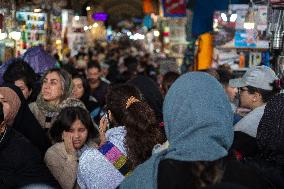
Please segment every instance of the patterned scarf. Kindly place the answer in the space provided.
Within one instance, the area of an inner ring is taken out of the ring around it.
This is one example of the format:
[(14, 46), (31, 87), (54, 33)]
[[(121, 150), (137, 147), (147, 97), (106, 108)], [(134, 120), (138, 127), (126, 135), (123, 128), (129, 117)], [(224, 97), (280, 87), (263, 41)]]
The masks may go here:
[(36, 102), (37, 105), (40, 111), (43, 112), (46, 117), (53, 117), (58, 115), (61, 109), (60, 106), (60, 104), (65, 103), (65, 104), (67, 103), (63, 101), (66, 101), (70, 97), (72, 93), (73, 87), (71, 80), (65, 82), (65, 87), (66, 91), (65, 92), (62, 96), (62, 100), (59, 104), (55, 105), (51, 104), (43, 99), (42, 94), (39, 94), (37, 99)]

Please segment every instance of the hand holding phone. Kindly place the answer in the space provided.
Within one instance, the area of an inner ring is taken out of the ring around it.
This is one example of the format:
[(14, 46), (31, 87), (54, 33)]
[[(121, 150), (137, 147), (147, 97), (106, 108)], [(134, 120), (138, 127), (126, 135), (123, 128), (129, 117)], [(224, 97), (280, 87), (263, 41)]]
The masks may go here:
[(102, 117), (100, 121), (99, 128), (100, 132), (105, 132), (109, 127), (109, 123), (107, 115), (107, 113), (103, 116)]

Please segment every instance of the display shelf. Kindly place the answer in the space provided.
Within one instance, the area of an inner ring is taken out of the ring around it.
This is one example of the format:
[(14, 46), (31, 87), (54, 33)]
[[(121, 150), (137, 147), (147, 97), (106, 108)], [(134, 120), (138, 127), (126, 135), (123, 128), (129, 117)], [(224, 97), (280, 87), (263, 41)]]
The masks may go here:
[(265, 51), (269, 50), (269, 48), (259, 47), (243, 47), (227, 46), (219, 46), (215, 48), (226, 50), (232, 50), (236, 49), (234, 50), (249, 51), (253, 51), (251, 50), (260, 51)]
[(42, 30), (32, 29), (24, 29), (23, 31), (31, 33), (33, 32), (36, 33), (40, 33), (45, 34), (46, 32), (46, 30)]
[(43, 20), (21, 20), (28, 23), (45, 23), (47, 21)]
[(40, 45), (46, 46), (46, 39), (47, 31), (46, 33), (47, 21), (47, 14), (45, 13), (38, 13), (21, 11), (17, 11), (16, 13), (16, 17), (19, 22), (22, 34), (22, 38), (18, 41), (17, 50), (18, 54), (22, 54), (29, 48), (33, 46)]
[(236, 72), (241, 72), (249, 70), (249, 67), (245, 67), (243, 68), (233, 68), (232, 70)]

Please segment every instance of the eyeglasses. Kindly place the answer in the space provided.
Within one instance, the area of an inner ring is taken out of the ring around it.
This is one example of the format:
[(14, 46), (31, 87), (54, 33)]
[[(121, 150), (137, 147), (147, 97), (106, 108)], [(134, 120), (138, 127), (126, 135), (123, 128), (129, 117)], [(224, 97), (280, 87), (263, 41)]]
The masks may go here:
[(243, 91), (248, 91), (248, 89), (246, 88), (238, 88), (238, 93), (245, 92)]

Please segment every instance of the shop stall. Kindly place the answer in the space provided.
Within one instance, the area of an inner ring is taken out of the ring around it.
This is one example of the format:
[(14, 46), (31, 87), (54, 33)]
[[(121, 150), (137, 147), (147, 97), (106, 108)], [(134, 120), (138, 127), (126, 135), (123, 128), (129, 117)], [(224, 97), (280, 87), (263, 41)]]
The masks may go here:
[(224, 64), (229, 64), (233, 70), (240, 71), (245, 71), (247, 68), (259, 65), (263, 65), (270, 66), (269, 37), (267, 31), (268, 27), (267, 20), (269, 6), (266, 4), (254, 4), (253, 2), (250, 4), (230, 4), (228, 10), (229, 11), (215, 11), (213, 21), (214, 37), (213, 46), (214, 44), (213, 66), (218, 66)]
[(47, 36), (47, 14), (45, 13), (28, 12), (22, 11), (17, 11), (16, 14), (16, 18), (19, 25), (19, 28), (21, 32), (21, 38), (16, 43), (16, 49), (17, 55), (21, 55), (29, 48), (33, 46), (41, 45), (44, 47), (46, 46)]

